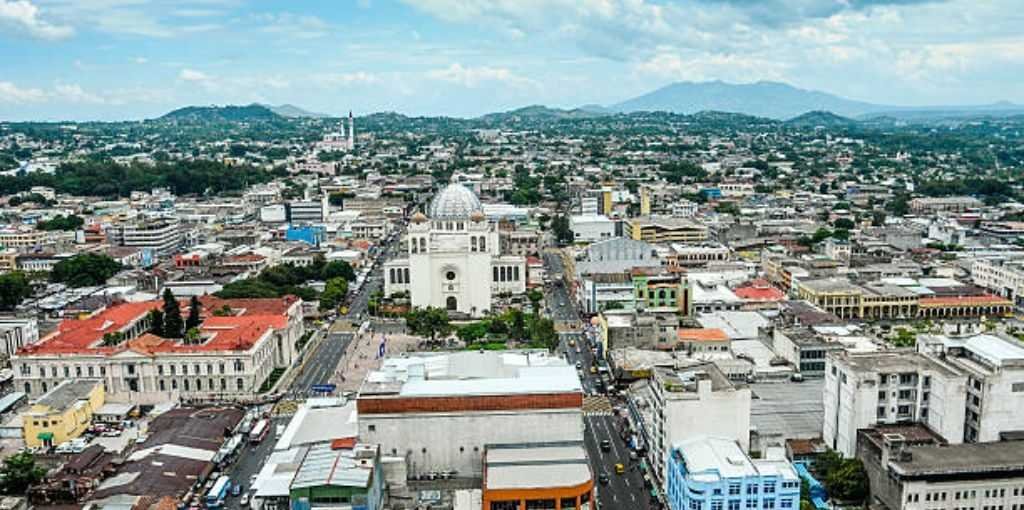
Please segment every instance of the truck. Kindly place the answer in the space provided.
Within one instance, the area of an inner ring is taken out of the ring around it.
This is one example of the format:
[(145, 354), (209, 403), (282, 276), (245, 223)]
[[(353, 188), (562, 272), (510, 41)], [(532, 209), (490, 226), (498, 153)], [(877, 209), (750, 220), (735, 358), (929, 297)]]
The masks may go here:
[(249, 432), (249, 443), (260, 443), (266, 436), (270, 426), (269, 420), (265, 418), (257, 422)]

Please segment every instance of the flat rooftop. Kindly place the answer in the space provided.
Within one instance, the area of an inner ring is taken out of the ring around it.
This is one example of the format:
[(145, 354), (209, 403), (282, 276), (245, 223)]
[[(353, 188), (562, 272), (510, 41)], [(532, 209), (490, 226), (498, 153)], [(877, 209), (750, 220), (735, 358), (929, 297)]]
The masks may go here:
[(80, 379), (76, 380), (65, 380), (35, 401), (37, 405), (45, 406), (53, 410), (62, 412), (77, 402), (88, 398), (89, 394), (101, 381), (97, 379)]
[(562, 357), (551, 355), (547, 350), (518, 350), (514, 351), (468, 351), (444, 353), (410, 353), (384, 359), (380, 369), (368, 373), (359, 392), (361, 396), (380, 395), (396, 395), (402, 397), (424, 397), (521, 394), (582, 393), (582, 386), (574, 367), (569, 365)]
[(559, 443), (528, 445), (489, 445), (486, 449), (485, 460), (486, 490), (533, 489), (577, 486), (593, 480), (583, 444), (578, 442)]
[(942, 475), (971, 475), (982, 474), (997, 475), (1003, 472), (1019, 472), (1024, 470), (1024, 441), (1005, 441), (1001, 442), (963, 444), (943, 446), (913, 446), (906, 449), (910, 454), (910, 460), (902, 461), (890, 461), (890, 466), (896, 474), (908, 477)]

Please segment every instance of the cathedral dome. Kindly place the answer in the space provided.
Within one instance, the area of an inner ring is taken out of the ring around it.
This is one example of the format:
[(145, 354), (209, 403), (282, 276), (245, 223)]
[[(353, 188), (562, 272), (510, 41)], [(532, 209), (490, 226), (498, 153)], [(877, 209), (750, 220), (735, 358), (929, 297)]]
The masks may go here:
[(428, 218), (421, 212), (417, 212), (412, 216), (411, 220), (412, 222), (417, 224), (424, 223), (428, 221)]
[(461, 184), (452, 183), (436, 194), (429, 208), (429, 217), (434, 220), (461, 220), (468, 219), (473, 212), (482, 211), (481, 203), (473, 192)]

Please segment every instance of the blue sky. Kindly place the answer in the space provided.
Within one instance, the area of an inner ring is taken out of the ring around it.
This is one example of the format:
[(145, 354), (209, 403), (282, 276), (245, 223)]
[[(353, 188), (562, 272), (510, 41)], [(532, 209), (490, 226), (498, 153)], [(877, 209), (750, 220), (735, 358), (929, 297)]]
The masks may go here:
[(469, 116), (533, 104), (569, 107), (591, 103), (612, 104), (678, 80), (775, 81), (884, 104), (975, 104), (1006, 100), (1024, 103), (1024, 15), (1017, 0), (295, 0), (0, 0), (0, 120), (113, 120), (155, 117), (179, 106), (197, 104), (289, 103), (327, 113), (394, 111), (410, 114)]

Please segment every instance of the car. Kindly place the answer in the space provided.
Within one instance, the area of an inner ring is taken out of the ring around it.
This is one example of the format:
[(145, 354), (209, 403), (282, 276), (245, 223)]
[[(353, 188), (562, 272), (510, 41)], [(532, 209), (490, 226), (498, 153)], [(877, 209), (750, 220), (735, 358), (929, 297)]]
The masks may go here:
[(243, 488), (241, 483), (237, 483), (232, 485), (231, 492), (232, 496), (236, 496), (236, 497), (241, 495)]
[(253, 485), (258, 477), (258, 474), (252, 474), (249, 480), (250, 484), (250, 486)]
[(248, 505), (249, 501), (249, 495), (248, 493), (244, 493), (243, 495), (242, 493), (240, 500), (239, 499), (239, 504), (244, 507)]
[(590, 372), (591, 374), (595, 374), (597, 373), (597, 369), (595, 366), (591, 366), (590, 368)]
[(571, 340), (570, 339), (569, 344), (571, 347), (575, 347), (576, 346), (576, 342), (575, 340)]
[(575, 365), (576, 369), (582, 369), (582, 363), (581, 361), (577, 361)]
[(598, 480), (601, 485), (608, 485), (610, 481), (609, 477), (606, 473), (603, 473), (599, 474)]
[(600, 443), (600, 449), (605, 452), (607, 452), (611, 450), (611, 444), (610, 440), (606, 439), (602, 439)]
[(616, 463), (614, 467), (615, 469), (616, 474), (622, 475), (625, 471), (625, 466), (621, 463)]

